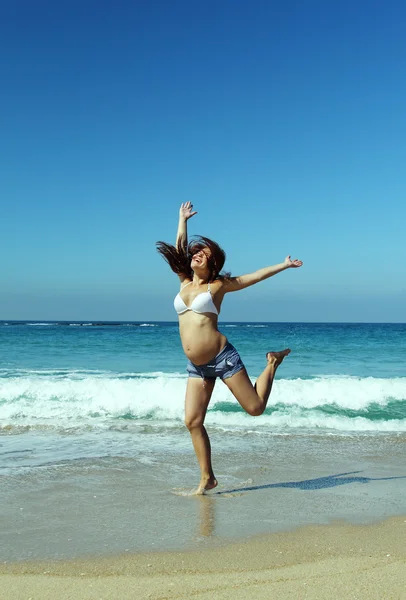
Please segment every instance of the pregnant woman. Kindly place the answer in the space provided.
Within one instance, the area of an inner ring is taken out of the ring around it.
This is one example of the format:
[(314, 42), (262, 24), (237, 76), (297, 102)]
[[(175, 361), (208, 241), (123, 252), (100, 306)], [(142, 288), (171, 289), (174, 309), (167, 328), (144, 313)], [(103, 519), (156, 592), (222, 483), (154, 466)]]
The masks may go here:
[(187, 221), (196, 214), (191, 203), (187, 202), (180, 206), (178, 231), (175, 246), (162, 242), (157, 242), (157, 249), (180, 279), (180, 290), (173, 303), (178, 314), (181, 342), (188, 361), (187, 370), (189, 375), (186, 392), (185, 407), (185, 423), (190, 432), (195, 452), (200, 466), (201, 478), (195, 494), (202, 494), (218, 485), (211, 464), (211, 446), (204, 424), (205, 417), (217, 377), (221, 378), (246, 412), (253, 416), (261, 415), (266, 408), (276, 371), (283, 360), (290, 352), (288, 348), (277, 352), (271, 351), (266, 354), (267, 365), (253, 386), (237, 351), (217, 328), (220, 310), (225, 294), (241, 290), (266, 279), (284, 270), (302, 266), (302, 261), (288, 257), (282, 263), (260, 269), (252, 273), (234, 277), (221, 273), (225, 260), (225, 254), (218, 244), (205, 237), (194, 238), (189, 244), (187, 234)]

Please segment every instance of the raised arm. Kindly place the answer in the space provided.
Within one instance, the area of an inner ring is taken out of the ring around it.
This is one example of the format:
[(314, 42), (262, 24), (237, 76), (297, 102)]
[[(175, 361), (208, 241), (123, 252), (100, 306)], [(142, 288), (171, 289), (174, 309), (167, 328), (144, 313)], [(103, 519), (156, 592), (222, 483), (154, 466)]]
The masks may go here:
[(255, 284), (281, 272), (290, 268), (298, 268), (302, 266), (303, 262), (297, 259), (292, 260), (290, 256), (287, 256), (284, 262), (279, 264), (260, 269), (252, 273), (230, 278), (229, 280), (225, 280), (224, 285), (224, 292), (232, 292), (240, 290)]
[(197, 210), (193, 212), (193, 205), (190, 201), (185, 203), (182, 203), (179, 212), (179, 220), (177, 233), (175, 247), (177, 248), (180, 242), (184, 248), (186, 248), (188, 242), (187, 231), (187, 223), (188, 219), (197, 214)]

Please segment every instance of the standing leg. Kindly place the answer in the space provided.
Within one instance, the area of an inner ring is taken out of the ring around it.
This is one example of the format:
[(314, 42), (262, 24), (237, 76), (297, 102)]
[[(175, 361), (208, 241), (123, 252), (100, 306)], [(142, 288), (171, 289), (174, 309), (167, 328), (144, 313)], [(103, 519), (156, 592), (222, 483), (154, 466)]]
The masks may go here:
[(223, 380), (227, 386), (247, 413), (253, 416), (259, 416), (265, 411), (272, 386), (276, 370), (286, 356), (291, 352), (289, 348), (279, 352), (268, 352), (266, 356), (268, 364), (258, 378), (254, 387), (252, 384), (245, 369), (238, 372), (234, 375)]
[(215, 478), (211, 462), (211, 450), (210, 441), (206, 430), (204, 426), (204, 421), (215, 383), (215, 379), (208, 379), (204, 380), (204, 386), (201, 378), (195, 378), (189, 377), (187, 386), (185, 402), (185, 423), (191, 435), (194, 448), (199, 463), (201, 474), (201, 479), (195, 494), (202, 494), (207, 490), (212, 489), (217, 486), (217, 481)]

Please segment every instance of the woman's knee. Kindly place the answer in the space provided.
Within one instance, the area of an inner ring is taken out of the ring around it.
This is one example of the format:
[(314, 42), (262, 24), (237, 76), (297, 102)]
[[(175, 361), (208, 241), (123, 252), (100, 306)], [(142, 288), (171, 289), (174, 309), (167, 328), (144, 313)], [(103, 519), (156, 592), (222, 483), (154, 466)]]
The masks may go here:
[(200, 416), (190, 416), (186, 415), (185, 420), (185, 424), (188, 430), (191, 431), (194, 429), (198, 429), (202, 427), (204, 419)]
[(247, 413), (252, 416), (258, 416), (262, 415), (265, 409), (265, 405), (261, 404), (255, 404), (246, 408)]

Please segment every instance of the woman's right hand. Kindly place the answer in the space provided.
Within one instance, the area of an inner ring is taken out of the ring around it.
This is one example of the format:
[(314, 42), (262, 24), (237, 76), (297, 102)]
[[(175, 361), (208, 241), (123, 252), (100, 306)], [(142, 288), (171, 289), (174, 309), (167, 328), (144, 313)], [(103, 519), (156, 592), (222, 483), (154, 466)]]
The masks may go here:
[(197, 213), (197, 211), (193, 211), (193, 204), (190, 202), (185, 202), (187, 203), (182, 203), (180, 209), (179, 214), (179, 218), (184, 220), (186, 221)]

